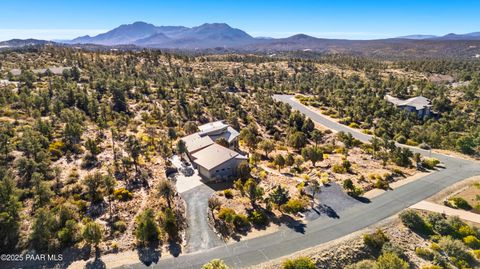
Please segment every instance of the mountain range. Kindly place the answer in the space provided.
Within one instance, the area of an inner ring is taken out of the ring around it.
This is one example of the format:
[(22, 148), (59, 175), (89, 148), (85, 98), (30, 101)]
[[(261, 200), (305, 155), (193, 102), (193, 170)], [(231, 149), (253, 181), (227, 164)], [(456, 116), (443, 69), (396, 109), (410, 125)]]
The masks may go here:
[(259, 40), (254, 38), (245, 32), (239, 29), (233, 28), (224, 23), (207, 23), (194, 27), (190, 28), (182, 26), (157, 26), (143, 22), (134, 22), (136, 23), (122, 25), (110, 31), (92, 37), (88, 36), (78, 37), (66, 43), (73, 44), (89, 44), (106, 45), (110, 46), (115, 45), (136, 45), (141, 47), (162, 48), (189, 49), (203, 49), (216, 47), (235, 48), (254, 43)]
[(473, 33), (461, 34), (450, 33), (448, 34), (443, 36), (427, 35), (410, 35), (401, 37), (397, 37), (399, 38), (420, 40), (480, 40), (480, 32), (471, 32)]
[(125, 24), (104, 33), (94, 36), (83, 36), (70, 40), (56, 41), (58, 42), (31, 39), (25, 40), (16, 39), (0, 42), (0, 48), (52, 44), (90, 48), (95, 49), (112, 47), (126, 49), (153, 48), (165, 49), (203, 51), (214, 50), (254, 52), (303, 51), (311, 51), (325, 53), (347, 53), (351, 54), (384, 57), (435, 57), (439, 56), (466, 57), (478, 57), (480, 53), (480, 32), (464, 34), (448, 34), (443, 36), (427, 35), (411, 35), (393, 38), (370, 40), (353, 40), (317, 38), (303, 34), (299, 34), (284, 38), (253, 37), (241, 29), (233, 28), (224, 23), (206, 23), (195, 27), (173, 26), (157, 26), (143, 22), (135, 22), (131, 24)]
[[(201, 49), (218, 47), (231, 48), (242, 48), (246, 46), (264, 45), (270, 43), (297, 41), (318, 42), (318, 40), (329, 40), (300, 34), (285, 38), (267, 38), (263, 37), (255, 38), (240, 29), (233, 28), (224, 23), (207, 23), (194, 27), (190, 28), (182, 26), (157, 26), (143, 22), (136, 22), (132, 24), (125, 24), (107, 32), (94, 36), (83, 36), (66, 42), (70, 44), (92, 44), (112, 46), (119, 45), (135, 45), (143, 47), (162, 48), (189, 49)], [(444, 36), (426, 35), (411, 35), (394, 38), (395, 39), (424, 40), (480, 40), (480, 32), (464, 34), (455, 34), (451, 33)]]

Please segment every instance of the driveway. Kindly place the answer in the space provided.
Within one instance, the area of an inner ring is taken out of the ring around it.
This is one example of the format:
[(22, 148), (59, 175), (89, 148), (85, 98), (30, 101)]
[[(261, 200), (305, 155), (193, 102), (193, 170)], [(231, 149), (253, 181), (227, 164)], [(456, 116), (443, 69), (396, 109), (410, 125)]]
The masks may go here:
[(204, 184), (201, 180), (202, 180), (197, 170), (193, 168), (190, 163), (187, 165), (183, 163), (178, 155), (174, 155), (171, 159), (173, 166), (177, 167), (178, 173), (175, 174), (174, 178), (176, 185), (177, 192), (181, 194)]
[(210, 187), (204, 184), (198, 186), (180, 194), (185, 201), (187, 206), (187, 217), (188, 227), (186, 232), (187, 252), (195, 252), (223, 245), (224, 243), (214, 231), (208, 223), (208, 198), (215, 192)]
[[(212, 248), (224, 244), (222, 241), (213, 230), (208, 223), (208, 199), (214, 192), (214, 190), (202, 182), (197, 170), (190, 165), (186, 165), (181, 161), (179, 157), (175, 155), (172, 159), (172, 163), (179, 171), (175, 176), (177, 190), (186, 203), (186, 215), (188, 227), (186, 231), (186, 252), (189, 253)], [(193, 173), (187, 172), (184, 171), (193, 171)]]
[[(235, 268), (251, 266), (280, 257), (339, 238), (367, 227), (391, 216), (410, 206), (423, 200), (449, 186), (457, 182), (475, 175), (480, 175), (480, 165), (476, 162), (456, 158), (433, 153), (433, 157), (437, 158), (445, 164), (446, 168), (430, 174), (415, 181), (373, 198), (369, 203), (355, 203), (336, 211), (338, 218), (328, 216), (324, 214), (307, 224), (301, 232), (296, 229), (282, 229), (278, 232), (228, 245), (219, 246), (199, 252), (182, 255), (176, 258), (161, 259), (153, 268), (199, 268), (205, 263), (214, 258), (222, 259), (229, 265)], [(330, 120), (293, 100), (292, 96), (282, 95), (275, 95), (275, 99), (289, 104), (295, 109), (303, 113), (314, 121), (334, 130), (349, 132), (356, 138), (362, 141), (368, 141), (371, 137), (355, 130)], [(137, 264), (132, 266), (126, 266), (123, 268), (144, 268), (144, 264)], [(413, 148), (413, 151), (428, 155), (429, 151)]]

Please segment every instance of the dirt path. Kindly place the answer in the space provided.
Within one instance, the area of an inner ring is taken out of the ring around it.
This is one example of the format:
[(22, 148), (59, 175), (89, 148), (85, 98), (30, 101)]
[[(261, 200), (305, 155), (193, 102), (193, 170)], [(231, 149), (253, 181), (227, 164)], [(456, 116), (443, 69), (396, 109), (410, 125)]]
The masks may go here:
[(411, 206), (411, 208), (423, 210), (445, 214), (449, 216), (457, 216), (462, 219), (465, 220), (477, 223), (480, 223), (480, 215), (470, 212), (463, 210), (458, 209), (454, 209), (449, 207), (437, 204), (427, 201), (422, 201), (418, 203)]

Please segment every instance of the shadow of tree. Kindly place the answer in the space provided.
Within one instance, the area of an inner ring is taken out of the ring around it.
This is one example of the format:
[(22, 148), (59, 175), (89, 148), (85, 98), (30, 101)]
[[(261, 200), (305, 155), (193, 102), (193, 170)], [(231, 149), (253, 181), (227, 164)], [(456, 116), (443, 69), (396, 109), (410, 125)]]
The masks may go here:
[(319, 214), (324, 214), (331, 218), (339, 218), (339, 216), (335, 210), (329, 206), (325, 204), (319, 204), (316, 209), (321, 213)]
[(139, 258), (140, 261), (147, 266), (149, 266), (153, 263), (158, 263), (159, 260), (161, 255), (160, 251), (155, 248), (157, 247), (152, 246), (149, 246), (145, 247), (141, 247), (137, 248), (137, 251)]
[(171, 255), (175, 257), (177, 257), (182, 253), (182, 249), (180, 244), (178, 242), (174, 241), (169, 241), (168, 249)]
[(295, 219), (288, 215), (283, 214), (279, 219), (280, 223), (284, 224), (289, 228), (295, 231), (296, 232), (304, 234), (305, 232), (306, 224), (302, 223), (302, 222)]
[(360, 202), (365, 203), (370, 203), (371, 201), (370, 199), (366, 197), (356, 196), (350, 196)]
[(96, 258), (92, 261), (90, 261), (86, 263), (85, 268), (88, 269), (105, 269), (106, 267), (105, 263), (99, 258)]

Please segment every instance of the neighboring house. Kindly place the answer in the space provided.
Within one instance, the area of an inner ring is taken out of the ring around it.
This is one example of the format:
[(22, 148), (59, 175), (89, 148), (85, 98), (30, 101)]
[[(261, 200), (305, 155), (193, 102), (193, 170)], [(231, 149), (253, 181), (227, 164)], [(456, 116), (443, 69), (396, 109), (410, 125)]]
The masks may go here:
[[(199, 132), (195, 133), (182, 138), (185, 143), (187, 154), (194, 166), (198, 170), (200, 175), (206, 179), (213, 180), (228, 179), (234, 177), (239, 163), (248, 159), (246, 157), (235, 151), (238, 147), (238, 139), (239, 133), (223, 121), (217, 121), (198, 126)], [(228, 143), (229, 148), (224, 147), (214, 142), (223, 137)]]
[(390, 95), (386, 95), (385, 99), (389, 102), (393, 104), (397, 107), (401, 109), (407, 110), (407, 111), (416, 113), (419, 118), (424, 118), (430, 116), (434, 116), (435, 113), (431, 111), (431, 101), (423, 96), (419, 96), (411, 98), (404, 100), (394, 97)]
[[(69, 70), (73, 68), (69, 67), (49, 67), (51, 68), (36, 69), (32, 70), (33, 73), (38, 74), (44, 74), (49, 70), (55, 75), (62, 75), (64, 70)], [(10, 72), (12, 75), (17, 76), (21, 75), (22, 71), (21, 69), (11, 69)]]

